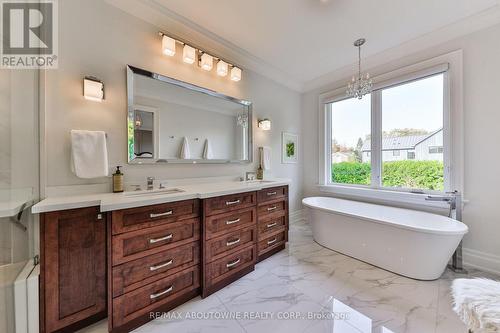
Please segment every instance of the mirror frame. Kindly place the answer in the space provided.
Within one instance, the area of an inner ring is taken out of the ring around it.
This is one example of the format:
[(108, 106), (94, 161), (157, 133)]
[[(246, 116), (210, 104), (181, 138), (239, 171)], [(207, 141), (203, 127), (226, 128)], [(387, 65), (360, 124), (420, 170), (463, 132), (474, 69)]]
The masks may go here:
[[(247, 164), (253, 162), (253, 125), (252, 102), (239, 99), (219, 93), (209, 89), (201, 87), (163, 75), (129, 65), (127, 65), (127, 156), (128, 164), (158, 164), (160, 163), (171, 164)], [(244, 160), (218, 159), (172, 159), (150, 158), (140, 159), (136, 158), (130, 159), (129, 149), (130, 123), (134, 124), (134, 108), (135, 106), (133, 98), (134, 86), (134, 74), (140, 75), (184, 88), (235, 103), (236, 103), (248, 108), (248, 159)]]

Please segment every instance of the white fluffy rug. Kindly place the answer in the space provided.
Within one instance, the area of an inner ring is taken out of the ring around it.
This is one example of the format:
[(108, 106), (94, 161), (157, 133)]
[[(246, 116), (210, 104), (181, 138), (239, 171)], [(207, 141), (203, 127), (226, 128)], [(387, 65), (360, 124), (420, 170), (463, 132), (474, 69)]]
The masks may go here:
[(457, 279), (452, 282), (452, 293), (454, 300), (454, 310), (471, 331), (476, 332), (500, 332), (500, 282), (488, 279), (480, 278), (474, 279)]

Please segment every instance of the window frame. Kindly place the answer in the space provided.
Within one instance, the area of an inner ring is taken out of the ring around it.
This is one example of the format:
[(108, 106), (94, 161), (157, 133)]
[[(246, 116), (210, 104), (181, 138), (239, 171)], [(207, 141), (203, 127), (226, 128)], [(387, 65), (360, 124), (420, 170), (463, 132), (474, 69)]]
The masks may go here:
[[(440, 154), (444, 153), (444, 146), (429, 146), (428, 149), (428, 153), (431, 154)], [(432, 151), (435, 150), (437, 151)]]
[[(429, 77), (440, 73), (444, 73), (444, 81), (443, 140), (444, 153), (443, 158), (445, 178), (444, 191), (457, 190), (463, 192), (463, 86), (462, 51), (459, 50), (387, 73), (374, 77), (374, 92), (390, 87)], [(341, 184), (331, 183), (330, 143), (332, 135), (331, 130), (331, 103), (347, 99), (345, 93), (345, 87), (320, 94), (319, 99), (319, 147), (319, 190), (348, 197), (363, 198), (374, 201), (391, 201), (412, 204), (436, 206), (436, 203), (422, 202), (422, 194), (431, 194), (442, 193), (437, 191), (385, 187), (381, 186), (381, 160), (382, 122), (381, 93), (372, 93), (372, 148), (371, 153), (372, 167), (372, 178), (371, 185)], [(381, 112), (376, 112), (377, 107)]]

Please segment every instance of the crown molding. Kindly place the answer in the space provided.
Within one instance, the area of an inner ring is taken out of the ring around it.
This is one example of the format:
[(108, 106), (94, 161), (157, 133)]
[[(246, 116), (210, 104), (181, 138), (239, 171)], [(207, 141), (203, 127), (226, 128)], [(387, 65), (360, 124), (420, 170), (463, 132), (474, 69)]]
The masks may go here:
[[(363, 59), (363, 66), (366, 70), (375, 68), (423, 51), (453, 40), (496, 25), (500, 23), (500, 5), (498, 3), (486, 10), (453, 23), (444, 27), (403, 43), (397, 46), (367, 57)], [(355, 67), (355, 63), (332, 71), (326, 74), (303, 83), (303, 93), (328, 86), (333, 85), (339, 81), (351, 77)]]
[[(311, 80), (303, 82), (270, 64), (231, 42), (209, 31), (198, 24), (160, 4), (157, 0), (104, 0), (114, 6), (157, 27), (161, 30), (175, 37), (191, 41), (194, 45), (198, 45), (208, 51), (232, 61), (243, 69), (251, 71), (274, 81), (294, 91), (303, 93), (331, 85), (352, 75), (354, 63), (334, 70)], [(406, 42), (397, 46), (364, 58), (363, 62), (365, 69), (375, 68), (458, 38), (495, 25), (500, 23), (500, 0), (496, 4), (485, 10)]]
[(213, 52), (214, 55), (218, 55), (231, 61), (246, 70), (249, 70), (274, 81), (288, 88), (297, 92), (302, 92), (303, 87), (300, 81), (296, 78), (273, 66), (262, 59), (253, 55), (240, 47), (226, 40), (202, 27), (196, 23), (174, 12), (162, 5), (157, 0), (104, 0), (109, 4), (114, 6), (129, 14), (145, 21), (157, 27), (162, 31), (180, 39), (187, 40), (209, 52)]

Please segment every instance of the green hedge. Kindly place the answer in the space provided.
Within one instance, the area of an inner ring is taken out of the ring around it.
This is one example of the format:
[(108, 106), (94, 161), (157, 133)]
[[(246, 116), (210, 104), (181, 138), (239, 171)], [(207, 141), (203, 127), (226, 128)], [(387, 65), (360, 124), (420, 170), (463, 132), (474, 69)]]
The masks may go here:
[[(444, 178), (443, 163), (439, 161), (423, 161), (408, 160), (404, 161), (395, 161), (383, 163), (383, 186), (394, 187), (414, 188), (436, 190), (443, 190)], [(332, 165), (332, 181), (335, 183), (352, 184), (369, 185), (370, 181), (371, 167), (369, 163), (347, 162), (337, 163)]]

